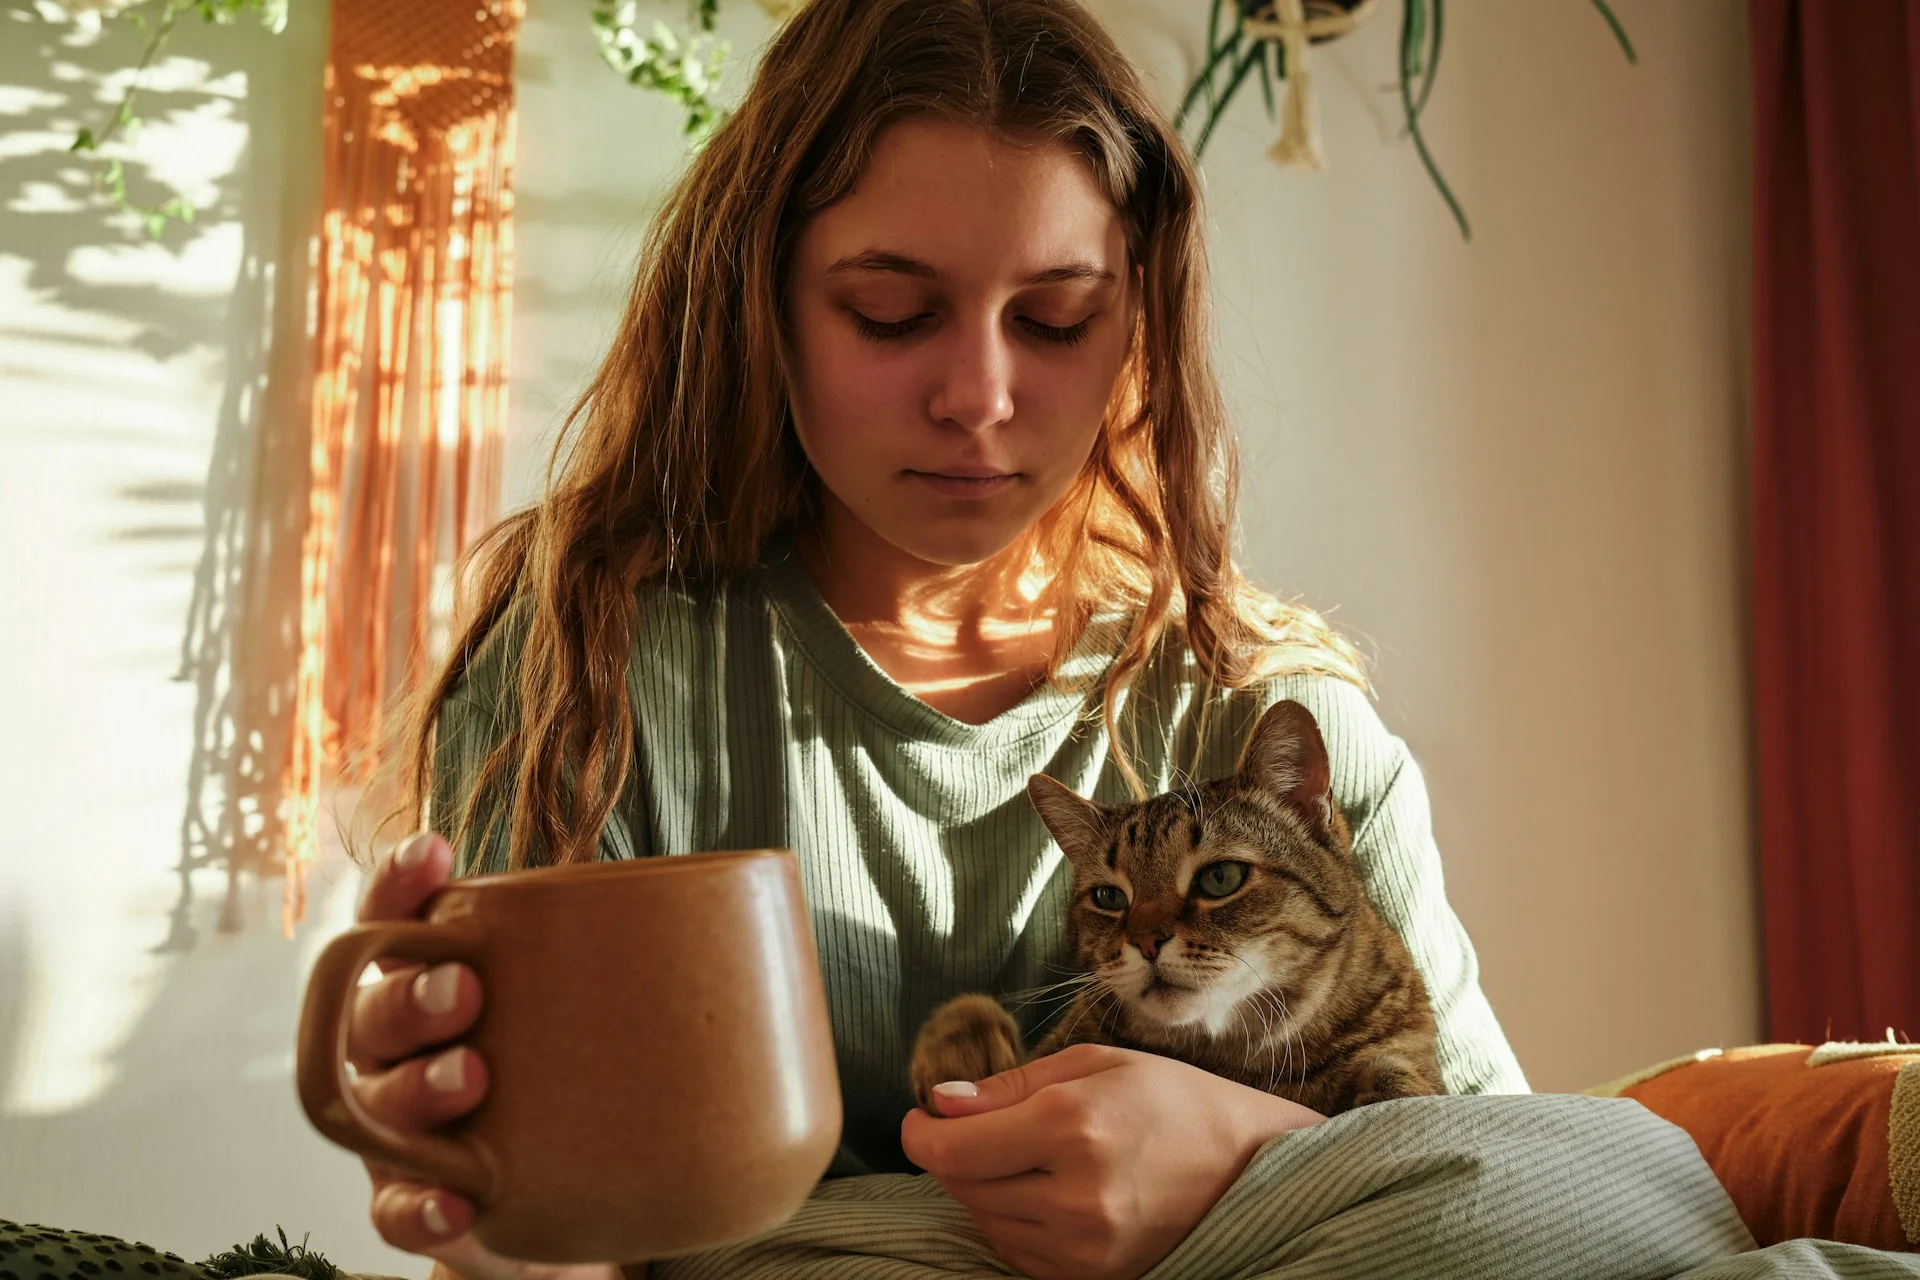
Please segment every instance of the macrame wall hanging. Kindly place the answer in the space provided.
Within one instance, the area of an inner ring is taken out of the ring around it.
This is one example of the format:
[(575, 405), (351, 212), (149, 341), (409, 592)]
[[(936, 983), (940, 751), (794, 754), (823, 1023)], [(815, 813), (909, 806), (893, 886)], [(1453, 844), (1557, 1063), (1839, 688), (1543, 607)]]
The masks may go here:
[(1362, 0), (1358, 3), (1316, 3), (1312, 0), (1273, 0), (1272, 4), (1242, 19), (1242, 30), (1250, 39), (1277, 41), (1282, 53), (1286, 98), (1282, 113), (1282, 132), (1267, 154), (1280, 166), (1296, 166), (1318, 171), (1326, 167), (1320, 139), (1317, 108), (1307, 61), (1309, 44), (1350, 34), (1370, 13), (1378, 0)]
[(511, 283), (511, 172), (514, 132), (512, 62), (524, 0), (335, 0), (325, 81), (323, 219), (315, 266), (315, 354), (308, 519), (301, 557), (300, 647), (286, 792), (284, 928), (289, 932), (305, 911), (305, 873), (318, 852), (321, 790), (334, 779), (364, 782), (376, 760), (382, 721), (396, 696), (425, 675), (435, 618), (444, 613), (452, 562), (497, 515)]

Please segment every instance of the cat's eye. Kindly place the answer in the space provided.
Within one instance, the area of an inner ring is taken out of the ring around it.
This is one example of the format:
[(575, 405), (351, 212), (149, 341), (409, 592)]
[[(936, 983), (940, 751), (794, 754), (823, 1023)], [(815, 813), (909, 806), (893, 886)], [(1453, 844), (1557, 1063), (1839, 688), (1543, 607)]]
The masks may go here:
[(1090, 900), (1093, 906), (1104, 911), (1120, 911), (1125, 909), (1127, 901), (1124, 891), (1114, 884), (1099, 884), (1090, 891)]
[(1234, 861), (1221, 861), (1210, 864), (1199, 871), (1193, 880), (1193, 891), (1200, 896), (1211, 898), (1225, 897), (1236, 891), (1245, 881), (1248, 869), (1247, 863)]

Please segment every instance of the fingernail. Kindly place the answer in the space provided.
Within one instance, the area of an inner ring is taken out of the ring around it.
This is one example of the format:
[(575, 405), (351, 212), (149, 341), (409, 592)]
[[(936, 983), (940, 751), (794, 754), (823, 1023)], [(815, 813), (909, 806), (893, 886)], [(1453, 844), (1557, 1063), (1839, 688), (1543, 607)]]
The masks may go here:
[(437, 1016), (449, 1013), (454, 1007), (457, 999), (459, 975), (457, 967), (451, 964), (444, 964), (425, 971), (416, 977), (412, 985), (412, 995), (419, 1008), (427, 1014)]
[(432, 832), (422, 832), (410, 838), (401, 845), (395, 856), (395, 865), (403, 870), (412, 870), (424, 864), (431, 849), (434, 838)]
[(437, 1236), (444, 1236), (450, 1233), (451, 1227), (441, 1208), (437, 1197), (429, 1197), (423, 1203), (421, 1209), (421, 1217), (428, 1230)]
[(427, 1068), (425, 1073), (426, 1081), (433, 1090), (444, 1093), (458, 1092), (464, 1085), (464, 1056), (462, 1050), (454, 1049), (440, 1055)]
[(933, 1086), (933, 1092), (945, 1097), (956, 1098), (973, 1098), (978, 1096), (979, 1088), (975, 1083), (966, 1081), (948, 1081)]

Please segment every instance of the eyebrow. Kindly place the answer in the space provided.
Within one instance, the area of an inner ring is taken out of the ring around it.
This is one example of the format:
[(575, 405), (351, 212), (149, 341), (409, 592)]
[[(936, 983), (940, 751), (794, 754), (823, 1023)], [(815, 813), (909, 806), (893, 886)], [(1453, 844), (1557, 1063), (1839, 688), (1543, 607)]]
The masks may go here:
[[(942, 273), (929, 264), (901, 254), (879, 250), (869, 250), (840, 259), (827, 269), (828, 274), (857, 271), (894, 273), (921, 279), (938, 280), (943, 278)], [(1054, 266), (1032, 274), (1019, 281), (1022, 286), (1040, 285), (1068, 281), (1112, 282), (1117, 279), (1114, 273), (1091, 262), (1076, 260)]]

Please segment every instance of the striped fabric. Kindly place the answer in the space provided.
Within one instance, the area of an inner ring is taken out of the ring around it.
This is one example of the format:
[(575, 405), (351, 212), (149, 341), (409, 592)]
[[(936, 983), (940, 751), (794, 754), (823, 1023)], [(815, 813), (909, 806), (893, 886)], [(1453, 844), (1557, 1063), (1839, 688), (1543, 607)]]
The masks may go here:
[[(1062, 940), (1071, 873), (1024, 793), (1029, 776), (1039, 770), (1107, 803), (1128, 798), (1105, 733), (1083, 694), (1046, 688), (983, 726), (954, 721), (905, 692), (866, 656), (817, 592), (789, 546), (777, 546), (756, 575), (706, 592), (652, 591), (629, 679), (637, 729), (635, 786), (602, 839), (605, 858), (753, 847), (793, 847), (799, 855), (830, 1007), (847, 1121), (835, 1175), (909, 1171), (897, 1134), (908, 1108), (907, 1061), (920, 1023), (937, 1004), (963, 992), (1023, 993), (1057, 983), (1071, 971)], [(1297, 698), (1316, 716), (1329, 748), (1334, 791), (1355, 832), (1355, 856), (1375, 906), (1406, 941), (1434, 997), (1442, 1072), (1452, 1093), (1525, 1092), (1525, 1079), (1479, 986), (1474, 952), (1446, 900), (1420, 771), (1359, 690), (1332, 678), (1295, 675), (1239, 694), (1203, 696), (1184, 648), (1172, 646), (1139, 683), (1121, 724), (1136, 735), (1134, 763), (1151, 789), (1230, 772), (1258, 714), (1277, 697)], [(434, 825), (451, 830), (463, 791), (508, 712), (500, 693), (513, 662), (511, 628), (503, 628), (442, 716)], [(1066, 677), (1096, 675), (1115, 638), (1112, 621), (1092, 631)], [(504, 868), (503, 839), (459, 852), (463, 872)], [(1020, 1006), (1028, 1031), (1059, 1006), (1041, 997)]]
[[(1144, 1280), (1339, 1280), (1417, 1277), (1421, 1280), (1762, 1280), (1873, 1280), (1920, 1277), (1920, 1257), (1804, 1241), (1759, 1251), (1688, 1135), (1627, 1100), (1541, 1096), (1419, 1098), (1376, 1104), (1270, 1141), (1209, 1215)], [(648, 1266), (648, 1280), (950, 1280), (1017, 1275), (993, 1254), (960, 1207), (926, 1176), (880, 1175), (828, 1183), (785, 1225), (749, 1242)]]

